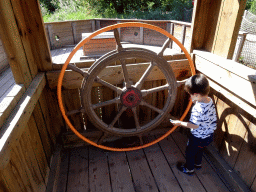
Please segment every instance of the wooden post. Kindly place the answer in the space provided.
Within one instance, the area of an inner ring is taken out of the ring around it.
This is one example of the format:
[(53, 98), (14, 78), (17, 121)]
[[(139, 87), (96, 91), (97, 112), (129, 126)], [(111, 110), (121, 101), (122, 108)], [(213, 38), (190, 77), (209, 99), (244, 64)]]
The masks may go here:
[(12, 23), (17, 25), (21, 38), (26, 56), (28, 60), (31, 69), (37, 67), (39, 71), (43, 71), (52, 70), (51, 57), (50, 51), (48, 47), (46, 36), (45, 28), (43, 22), (39, 4), (38, 0), (28, 0), (24, 1), (20, 0), (9, 0), (12, 5), (14, 16), (15, 14), (16, 23)]
[(100, 20), (96, 20), (96, 30), (100, 29), (101, 28), (100, 25)]
[(78, 43), (80, 41), (76, 40), (78, 39), (76, 29), (77, 23), (75, 22), (71, 22), (72, 31), (73, 37), (74, 45)]
[(144, 31), (143, 27), (140, 27), (140, 40), (141, 44), (144, 44)]
[[(171, 35), (174, 35), (174, 23), (171, 23), (170, 32)], [(171, 39), (170, 46), (168, 47), (173, 48), (173, 41)]]
[(8, 58), (16, 83), (25, 85), (25, 87), (28, 87), (33, 78), (38, 72), (38, 70), (43, 71), (47, 70), (52, 69), (50, 51), (47, 42), (46, 35), (42, 19), (38, 1), (30, 0), (26, 1), (16, 0), (4, 0), (0, 2), (0, 22), (1, 24), (0, 29), (0, 33)]
[[(186, 25), (183, 25), (182, 28), (182, 35), (181, 42), (183, 46), (185, 42), (186, 32)], [(183, 52), (182, 49), (181, 52)]]
[(196, 2), (195, 9), (193, 14), (192, 35), (191, 52), (195, 49), (200, 49), (205, 50), (228, 59), (231, 59), (233, 55), (238, 34), (242, 18), (246, 3), (246, 0), (242, 0), (238, 1), (234, 0), (197, 0)]
[[(3, 45), (4, 45), (9, 62), (11, 68), (15, 79), (16, 84), (24, 84), (25, 87), (28, 87), (32, 79), (31, 71), (29, 67), (28, 62), (21, 39), (18, 27), (16, 23), (16, 20), (10, 0), (1, 0), (0, 3), (0, 34), (2, 41)], [(33, 69), (36, 70), (38, 69)]]
[(237, 50), (237, 52), (234, 56), (232, 60), (236, 61), (237, 62), (238, 61), (242, 51), (245, 40), (246, 40), (247, 32), (243, 32), (240, 34), (239, 32), (239, 34), (241, 37)]
[(95, 30), (95, 20), (91, 20), (92, 32), (96, 31)]

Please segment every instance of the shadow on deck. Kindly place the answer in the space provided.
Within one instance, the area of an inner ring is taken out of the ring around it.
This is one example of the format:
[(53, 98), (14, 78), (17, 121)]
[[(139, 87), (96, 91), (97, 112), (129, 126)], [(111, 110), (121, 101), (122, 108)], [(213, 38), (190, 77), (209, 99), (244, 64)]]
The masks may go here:
[(184, 154), (187, 140), (185, 135), (177, 131), (158, 143), (150, 147), (136, 151), (126, 152), (115, 152), (105, 151), (91, 146), (87, 146), (62, 150), (60, 153), (60, 162), (55, 164), (49, 178), (51, 182), (48, 182), (47, 191), (69, 192), (70, 191), (95, 191), (114, 192), (125, 191), (129, 192), (136, 191), (154, 191), (193, 191), (197, 192), (208, 191), (245, 191), (237, 185), (221, 170), (216, 165), (208, 155), (204, 155), (202, 170), (196, 170), (193, 176), (186, 175), (178, 171), (175, 164), (180, 161), (185, 162)]

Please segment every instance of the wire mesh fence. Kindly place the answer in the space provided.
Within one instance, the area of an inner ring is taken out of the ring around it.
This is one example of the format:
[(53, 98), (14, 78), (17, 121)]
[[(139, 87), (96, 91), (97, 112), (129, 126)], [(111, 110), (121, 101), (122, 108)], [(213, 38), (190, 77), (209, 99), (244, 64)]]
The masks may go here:
[[(253, 14), (248, 11), (245, 11), (241, 25), (240, 30), (247, 33), (246, 38), (243, 45), (241, 53), (239, 57), (239, 62), (244, 64), (255, 69), (256, 69), (256, 15)], [(237, 53), (237, 49), (239, 48), (239, 45), (242, 40), (242, 36), (238, 36), (237, 42), (236, 45), (235, 53)]]

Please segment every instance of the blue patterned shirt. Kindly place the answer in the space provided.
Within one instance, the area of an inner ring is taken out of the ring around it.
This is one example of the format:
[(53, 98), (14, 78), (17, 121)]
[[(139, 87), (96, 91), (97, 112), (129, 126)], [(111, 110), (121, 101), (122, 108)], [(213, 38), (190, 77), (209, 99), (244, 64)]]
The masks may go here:
[(190, 120), (189, 120), (192, 124), (199, 125), (199, 128), (195, 129), (191, 129), (191, 132), (195, 137), (204, 139), (208, 137), (213, 133), (217, 126), (217, 117), (215, 107), (213, 102), (211, 98), (211, 101), (208, 103), (196, 102), (192, 109), (191, 114)]

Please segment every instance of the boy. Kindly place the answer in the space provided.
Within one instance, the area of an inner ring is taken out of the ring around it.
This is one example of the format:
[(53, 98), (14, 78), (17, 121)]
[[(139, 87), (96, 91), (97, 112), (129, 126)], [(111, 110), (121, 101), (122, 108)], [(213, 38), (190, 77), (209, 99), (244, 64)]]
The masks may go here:
[(185, 122), (177, 120), (171, 121), (172, 125), (181, 126), (191, 129), (191, 132), (186, 150), (186, 164), (177, 164), (177, 168), (182, 172), (191, 176), (194, 172), (194, 168), (199, 169), (201, 168), (202, 156), (204, 147), (208, 145), (212, 142), (213, 138), (213, 133), (217, 126), (217, 119), (215, 107), (212, 99), (208, 96), (210, 89), (209, 83), (205, 76), (201, 74), (196, 74), (188, 79), (185, 83), (185, 91), (189, 93), (194, 104), (191, 112), (191, 116), (189, 122)]

